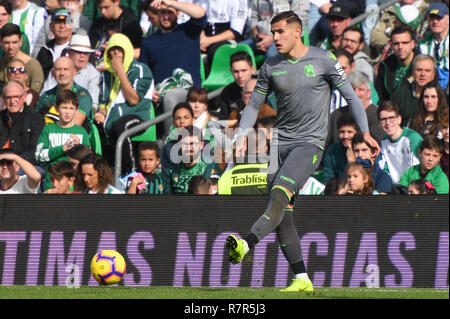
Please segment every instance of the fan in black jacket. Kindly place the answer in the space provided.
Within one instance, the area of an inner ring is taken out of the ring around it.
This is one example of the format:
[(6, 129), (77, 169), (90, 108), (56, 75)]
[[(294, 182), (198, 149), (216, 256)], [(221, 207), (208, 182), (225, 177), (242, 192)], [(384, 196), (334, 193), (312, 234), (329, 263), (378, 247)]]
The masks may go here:
[(19, 83), (14, 81), (7, 84), (4, 89), (3, 99), (7, 109), (0, 111), (0, 148), (9, 148), (13, 150), (20, 156), (30, 162), (36, 165), (35, 156), (35, 152), (38, 139), (45, 124), (44, 118), (30, 107), (24, 104), (26, 97), (23, 86)]

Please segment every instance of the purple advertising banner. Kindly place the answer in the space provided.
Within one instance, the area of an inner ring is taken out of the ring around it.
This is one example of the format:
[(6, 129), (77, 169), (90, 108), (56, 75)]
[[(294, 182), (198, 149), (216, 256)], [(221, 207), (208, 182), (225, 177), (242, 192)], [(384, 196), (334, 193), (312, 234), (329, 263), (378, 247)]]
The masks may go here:
[[(90, 262), (95, 253), (103, 249), (117, 250), (126, 258), (128, 272), (120, 285), (131, 286), (147, 286), (238, 287), (284, 287), (289, 283), (292, 273), (273, 232), (263, 239), (242, 263), (233, 266), (229, 261), (223, 244), (230, 233), (245, 237), (252, 224), (264, 210), (267, 199), (263, 196), (170, 196), (49, 195), (45, 196), (5, 196), (0, 198), (0, 285), (65, 285), (76, 275), (79, 284), (92, 286), (98, 284), (90, 274)], [(448, 196), (393, 196), (349, 197), (305, 196), (297, 200), (294, 216), (305, 263), (310, 277), (316, 287), (421, 287), (448, 288), (449, 253)]]

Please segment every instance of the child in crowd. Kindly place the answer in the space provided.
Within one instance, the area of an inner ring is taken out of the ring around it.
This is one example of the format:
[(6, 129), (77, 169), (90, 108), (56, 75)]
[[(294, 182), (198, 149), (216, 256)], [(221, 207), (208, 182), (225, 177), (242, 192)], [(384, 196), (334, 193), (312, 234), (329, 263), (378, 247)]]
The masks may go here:
[[(77, 94), (69, 90), (63, 90), (58, 92), (56, 99), (56, 107), (60, 116), (57, 122), (46, 125), (43, 129), (38, 140), (35, 156), (36, 160), (45, 166), (47, 171), (48, 166), (59, 161), (67, 160), (67, 152), (76, 145), (80, 144), (84, 144), (90, 147), (90, 142), (88, 134), (84, 128), (73, 123), (74, 118), (78, 109), (79, 101)], [(47, 173), (44, 190), (51, 188), (51, 183), (49, 175)]]
[(357, 159), (357, 161), (349, 164), (346, 169), (347, 181), (347, 193), (349, 194), (366, 195), (377, 194), (374, 188), (374, 183), (372, 178), (371, 167), (370, 161), (366, 160), (361, 160)]
[(141, 142), (138, 148), (138, 156), (139, 168), (135, 171), (125, 177), (124, 180), (126, 181), (125, 192), (129, 194), (160, 194), (164, 193), (164, 184), (160, 175), (157, 171), (160, 164), (160, 154), (158, 145), (154, 142)]
[(419, 150), (420, 164), (411, 167), (403, 173), (400, 179), (399, 184), (407, 188), (413, 180), (424, 179), (430, 182), (435, 187), (437, 194), (449, 194), (449, 182), (447, 177), (439, 165), (444, 149), (444, 146), (442, 141), (436, 137), (428, 134), (423, 140), (420, 146)]
[(408, 186), (408, 194), (412, 195), (429, 194), (436, 194), (436, 190), (435, 188), (430, 182), (423, 179), (419, 179), (411, 182)]
[(193, 111), (194, 121), (193, 125), (197, 127), (202, 130), (202, 135), (204, 140), (210, 143), (214, 144), (214, 137), (211, 133), (208, 127), (211, 121), (217, 120), (217, 118), (211, 115), (208, 111), (208, 107), (207, 90), (203, 88), (199, 87), (192, 87), (189, 91), (187, 97), (187, 102), (191, 107)]
[(67, 161), (59, 161), (49, 166), (48, 171), (51, 180), (52, 188), (46, 190), (44, 193), (51, 194), (72, 194), (75, 178), (75, 172), (73, 164)]
[(198, 175), (200, 176), (193, 176), (190, 181), (189, 183), (188, 190), (188, 194), (208, 195), (212, 195), (213, 193), (213, 187), (211, 179), (203, 177), (204, 176)]
[(81, 178), (81, 188), (76, 190), (84, 194), (123, 194), (123, 191), (120, 190), (113, 186), (114, 182), (113, 173), (106, 160), (100, 155), (93, 153), (83, 158), (78, 165), (78, 174)]
[(178, 130), (193, 125), (194, 121), (194, 113), (191, 107), (188, 103), (178, 103), (174, 108), (172, 112), (173, 125), (171, 127), (170, 132), (161, 151), (161, 167), (163, 171), (172, 161), (170, 157), (170, 153), (172, 146), (178, 142)]
[(362, 133), (358, 131), (354, 136), (351, 144), (352, 152), (347, 152), (347, 156), (348, 162), (354, 162), (358, 158), (362, 160), (366, 160), (370, 161), (372, 173), (372, 177), (374, 182), (374, 188), (381, 194), (387, 194), (391, 193), (392, 189), (392, 180), (388, 173), (386, 172), (377, 165), (374, 165), (376, 156), (376, 151), (371, 145), (366, 142)]
[(194, 120), (195, 120), (193, 108), (187, 103), (178, 103), (174, 108), (172, 112), (172, 118), (173, 120), (171, 129), (170, 127), (170, 132), (165, 142), (166, 143), (174, 139), (173, 135), (177, 136), (177, 129), (183, 128), (189, 126), (194, 125)]

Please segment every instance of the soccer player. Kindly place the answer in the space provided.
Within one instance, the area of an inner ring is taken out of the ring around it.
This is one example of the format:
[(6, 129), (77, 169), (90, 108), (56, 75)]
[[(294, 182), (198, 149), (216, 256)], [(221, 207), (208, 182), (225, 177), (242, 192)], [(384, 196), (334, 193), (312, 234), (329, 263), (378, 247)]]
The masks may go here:
[[(346, 78), (341, 66), (333, 54), (323, 49), (304, 45), (301, 39), (302, 21), (293, 11), (287, 11), (276, 15), (271, 21), (271, 29), (275, 45), (279, 54), (267, 59), (259, 73), (257, 84), (249, 102), (243, 112), (239, 128), (236, 147), (237, 157), (242, 156), (245, 148), (244, 141), (246, 131), (253, 126), (258, 114), (258, 110), (268, 94), (273, 91), (277, 100), (278, 113), (274, 132), (272, 149), (277, 150), (277, 164), (276, 171), (269, 167), (268, 183), (270, 192), (267, 209), (254, 224), (244, 240), (231, 234), (227, 237), (225, 246), (229, 251), (229, 255), (231, 263), (239, 263), (252, 248), (269, 233), (275, 230), (283, 253), (296, 276), (291, 285), (281, 291), (313, 291), (313, 285), (306, 272), (302, 256), (299, 237), (294, 225), (293, 216), (293, 205), (295, 196), (320, 163), (327, 133), (331, 88), (336, 86), (347, 101), (357, 123), (364, 135), (365, 140), (379, 151), (379, 146), (370, 135), (367, 120), (363, 106)], [(272, 155), (270, 161), (274, 160)]]

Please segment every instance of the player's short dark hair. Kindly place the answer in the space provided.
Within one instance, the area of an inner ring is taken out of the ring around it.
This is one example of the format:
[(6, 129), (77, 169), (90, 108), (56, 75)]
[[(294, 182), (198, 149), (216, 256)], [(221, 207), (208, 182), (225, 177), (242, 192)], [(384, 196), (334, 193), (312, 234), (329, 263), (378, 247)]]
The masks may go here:
[(239, 51), (237, 52), (236, 52), (230, 56), (230, 68), (233, 64), (234, 63), (240, 61), (245, 61), (251, 66), (253, 66), (253, 61), (249, 53), (245, 51)]
[(61, 180), (64, 177), (72, 178), (75, 177), (75, 171), (72, 163), (71, 163), (67, 161), (59, 161), (49, 166), (48, 171), (49, 174), (51, 179)]
[(151, 150), (155, 152), (157, 158), (160, 158), (160, 149), (157, 143), (152, 141), (143, 141), (145, 142), (141, 142), (138, 147), (138, 157), (140, 157), (141, 152), (145, 150)]
[(397, 104), (390, 100), (385, 100), (387, 101), (383, 101), (379, 106), (377, 110), (377, 115), (379, 120), (381, 111), (394, 112), (395, 112), (396, 115), (400, 115), (400, 112), (399, 107)]
[(58, 90), (56, 97), (56, 107), (58, 108), (61, 104), (66, 103), (71, 103), (77, 107), (78, 109), (79, 103), (79, 99), (78, 95), (74, 92), (70, 90)]
[(408, 33), (409, 33), (412, 40), (415, 40), (415, 31), (413, 30), (409, 27), (401, 25), (402, 26), (395, 27), (392, 31), (390, 35), (390, 39), (392, 39), (393, 36), (397, 34)]
[(355, 62), (354, 59), (353, 55), (351, 53), (344, 49), (338, 49), (334, 54), (336, 57), (337, 58), (341, 56), (342, 56), (346, 57), (349, 63), (349, 65), (351, 65)]
[(354, 26), (350, 26), (345, 29), (344, 28), (343, 34), (344, 34), (349, 31), (358, 32), (360, 35), (360, 43), (364, 41), (364, 36), (365, 38), (364, 32), (360, 27), (353, 25)]
[(355, 128), (357, 132), (358, 130), (359, 132), (359, 128), (357, 124), (353, 118), (352, 115), (348, 114), (344, 114), (340, 116), (339, 116), (337, 120), (337, 128), (338, 130), (344, 126), (350, 126)]
[(193, 111), (191, 107), (188, 103), (184, 102), (177, 104), (174, 108), (172, 112), (172, 116), (174, 117), (176, 112), (180, 109), (184, 109), (183, 108), (187, 109), (192, 116), (193, 118), (194, 116), (194, 115)]
[(303, 24), (301, 19), (295, 12), (290, 10), (291, 11), (285, 11), (278, 14), (274, 16), (270, 22), (271, 26), (272, 25), (280, 21), (285, 20), (287, 24), (294, 23), (298, 23), (303, 29)]
[(441, 154), (443, 154), (444, 150), (444, 142), (440, 139), (433, 135), (430, 134), (425, 136), (424, 137), (421, 144), (419, 148), (420, 151), (423, 151), (425, 149), (435, 150), (439, 152)]
[(20, 39), (22, 37), (22, 33), (19, 26), (15, 24), (11, 23), (6, 23), (0, 30), (0, 36), (2, 39), (13, 35), (18, 35)]
[(4, 7), (5, 9), (9, 16), (10, 15), (11, 15), (13, 10), (12, 7), (12, 6), (8, 0), (0, 0), (0, 7)]

